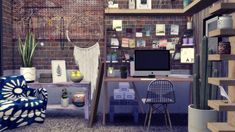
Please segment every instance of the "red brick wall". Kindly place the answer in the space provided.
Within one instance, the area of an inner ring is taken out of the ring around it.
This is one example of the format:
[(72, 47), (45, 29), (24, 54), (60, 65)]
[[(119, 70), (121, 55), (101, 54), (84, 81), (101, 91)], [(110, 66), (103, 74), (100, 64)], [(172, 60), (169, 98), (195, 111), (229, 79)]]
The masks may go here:
[(3, 70), (8, 69), (13, 69), (13, 60), (12, 62), (13, 56), (13, 52), (12, 35), (12, 5), (11, 0), (2, 0), (3, 12), (3, 30), (2, 28), (3, 35), (3, 39), (2, 52), (3, 58), (2, 62), (3, 66)]
[[(31, 14), (29, 9), (23, 8), (19, 9), (20, 2), (15, 0), (13, 11), (14, 12), (13, 16), (14, 16), (13, 30), (15, 31), (13, 36), (15, 40), (14, 45), (17, 50), (17, 37), (25, 38), (25, 32), (29, 30), (33, 32), (39, 40), (37, 41), (45, 43), (43, 47), (39, 45), (36, 51), (35, 57), (33, 62), (37, 69), (51, 69), (51, 60), (57, 59), (62, 60), (66, 60), (67, 69), (72, 69), (76, 67), (73, 55), (73, 44), (74, 44), (80, 47), (88, 47), (94, 44), (97, 40), (101, 39), (100, 41), (101, 47), (103, 44), (103, 2), (95, 0), (84, 0), (86, 1), (74, 0), (42, 0), (35, 2), (31, 0), (26, 0), (23, 4), (23, 6), (30, 7), (34, 6), (49, 7), (61, 7), (63, 8), (49, 9), (35, 9), (33, 15), (31, 15), (31, 21), (29, 22), (30, 26), (27, 26), (28, 21), (22, 21), (22, 17), (27, 18)], [(14, 68), (18, 69), (21, 63), (16, 50), (16, 56), (14, 60), (15, 63)], [(69, 30), (69, 36), (73, 43), (68, 43), (66, 37), (60, 32), (64, 30), (64, 31)], [(61, 50), (60, 44), (61, 39), (65, 44), (64, 50)], [(62, 25), (62, 21), (61, 17), (63, 17), (64, 21), (63, 20), (64, 26)], [(89, 40), (91, 43), (87, 44)]]
[[(76, 67), (73, 56), (73, 45), (67, 42), (64, 36), (65, 45), (65, 49), (63, 50), (60, 49), (60, 18), (64, 17), (65, 30), (69, 29), (69, 35), (73, 42), (77, 45), (81, 47), (87, 47), (93, 44), (86, 45), (85, 39), (93, 38), (93, 41), (95, 41), (99, 38), (103, 38), (103, 28), (104, 16), (103, 12), (104, 8), (104, 1), (96, 0), (39, 0), (35, 1), (31, 0), (17, 0), (13, 0), (13, 3), (7, 0), (3, 0), (5, 5), (4, 22), (4, 28), (3, 63), (4, 70), (11, 69), (19, 69), (21, 63), (20, 60), (17, 49), (17, 43), (16, 38), (20, 37), (24, 38), (26, 30), (30, 30), (33, 31), (40, 40), (40, 42), (44, 42), (44, 47), (39, 46), (37, 49), (36, 54), (34, 59), (34, 63), (37, 69), (51, 69), (51, 60), (56, 59), (66, 60), (68, 70)], [(116, 19), (121, 19), (125, 22), (124, 26), (132, 25), (133, 24), (138, 27), (141, 27), (145, 24), (154, 24), (158, 23), (173, 24), (180, 24), (180, 31), (185, 30), (186, 18), (181, 16), (111, 16), (106, 16), (107, 27), (111, 27), (111, 20)], [(20, 21), (20, 17), (21, 18), (30, 14), (29, 10), (22, 8), (21, 7), (25, 6), (62, 6), (62, 9), (38, 9), (33, 11), (35, 12), (32, 16), (32, 21), (29, 28), (25, 22)], [(119, 4), (120, 8), (127, 8), (127, 0), (116, 0)], [(173, 4), (173, 8), (182, 8), (182, 0), (176, 0)], [(104, 44), (103, 39), (100, 40), (101, 46), (102, 56), (104, 53)], [(158, 1), (153, 1), (153, 7), (155, 8), (159, 7)], [(162, 3), (162, 8), (169, 8), (168, 3)], [(99, 27), (97, 23), (101, 25), (102, 32), (100, 34), (96, 33), (99, 32)], [(78, 21), (74, 20), (72, 24), (70, 24), (74, 17), (78, 17)], [(131, 20), (131, 22), (127, 21)]]

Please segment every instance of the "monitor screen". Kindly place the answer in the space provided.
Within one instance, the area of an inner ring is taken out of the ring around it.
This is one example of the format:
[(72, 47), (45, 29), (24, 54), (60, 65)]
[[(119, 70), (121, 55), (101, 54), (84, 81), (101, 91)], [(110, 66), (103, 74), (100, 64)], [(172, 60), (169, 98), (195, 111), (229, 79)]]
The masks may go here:
[(168, 50), (135, 50), (135, 70), (146, 71), (162, 71), (166, 70), (166, 71), (170, 70), (170, 51)]

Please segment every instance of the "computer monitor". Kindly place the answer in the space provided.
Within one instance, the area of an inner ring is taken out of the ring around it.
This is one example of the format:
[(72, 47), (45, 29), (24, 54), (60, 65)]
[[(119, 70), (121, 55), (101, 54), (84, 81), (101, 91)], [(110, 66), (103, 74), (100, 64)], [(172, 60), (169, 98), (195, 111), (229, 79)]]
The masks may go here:
[(134, 60), (135, 61), (131, 62), (130, 71), (131, 76), (144, 76), (163, 75), (169, 75), (170, 73), (170, 51), (168, 50), (135, 50), (134, 55)]

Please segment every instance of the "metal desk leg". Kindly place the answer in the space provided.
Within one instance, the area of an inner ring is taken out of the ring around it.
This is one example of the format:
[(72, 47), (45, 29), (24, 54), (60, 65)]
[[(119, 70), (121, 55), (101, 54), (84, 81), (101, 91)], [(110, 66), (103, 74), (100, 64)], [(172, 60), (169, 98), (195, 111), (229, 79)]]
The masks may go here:
[(103, 125), (107, 124), (106, 123), (106, 116), (108, 105), (108, 83), (106, 82), (104, 82), (104, 87), (103, 100)]
[(89, 89), (86, 89), (85, 92), (86, 93), (85, 100), (85, 105), (84, 107), (85, 119), (87, 119), (88, 121), (89, 117), (89, 107), (90, 103), (89, 98)]
[(139, 104), (140, 109), (143, 114), (144, 112), (144, 105), (141, 98), (140, 99), (140, 95), (137, 89), (136, 90), (136, 86), (134, 82), (132, 82), (133, 88), (135, 92), (136, 97)]

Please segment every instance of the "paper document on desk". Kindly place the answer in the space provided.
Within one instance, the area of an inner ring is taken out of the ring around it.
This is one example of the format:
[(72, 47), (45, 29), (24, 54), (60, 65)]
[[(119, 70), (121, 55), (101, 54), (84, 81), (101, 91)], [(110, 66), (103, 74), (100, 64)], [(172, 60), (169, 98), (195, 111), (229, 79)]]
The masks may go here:
[(231, 104), (231, 100), (230, 100), (228, 95), (222, 86), (217, 86), (219, 87), (221, 96), (225, 97)]

